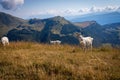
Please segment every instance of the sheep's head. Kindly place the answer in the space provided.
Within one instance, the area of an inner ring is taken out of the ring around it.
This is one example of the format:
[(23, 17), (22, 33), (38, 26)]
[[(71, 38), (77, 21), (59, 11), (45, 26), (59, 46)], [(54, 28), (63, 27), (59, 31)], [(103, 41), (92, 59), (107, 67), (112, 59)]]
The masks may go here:
[(81, 33), (76, 32), (75, 31), (74, 36), (78, 38), (81, 34)]
[(83, 41), (83, 35), (82, 37), (81, 33), (75, 32), (77, 33), (73, 33), (75, 34), (73, 35), (81, 41)]

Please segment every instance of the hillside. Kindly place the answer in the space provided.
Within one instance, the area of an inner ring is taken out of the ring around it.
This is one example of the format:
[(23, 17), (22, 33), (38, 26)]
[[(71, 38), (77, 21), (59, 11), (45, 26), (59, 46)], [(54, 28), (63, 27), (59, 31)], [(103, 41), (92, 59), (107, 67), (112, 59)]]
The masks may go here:
[(27, 21), (17, 17), (15, 17), (11, 15), (1, 12), (0, 13), (0, 37), (7, 34), (8, 31), (14, 28), (20, 24), (22, 24), (26, 22)]
[[(22, 40), (27, 41), (35, 41), (45, 43), (49, 43), (50, 40), (54, 40), (58, 39), (62, 41), (64, 43), (71, 43), (72, 45), (71, 40), (73, 43), (76, 39), (72, 36), (69, 34), (73, 34), (75, 32), (80, 32), (80, 27), (78, 27), (73, 24), (64, 18), (59, 16), (55, 16), (55, 17), (44, 19), (31, 19), (28, 21), (28, 25), (20, 25), (13, 29), (8, 32), (7, 36), (9, 37), (10, 41), (18, 41)], [(68, 39), (71, 39), (69, 42)], [(67, 36), (68, 38), (66, 41)]]
[(120, 45), (120, 23), (114, 23), (110, 24), (104, 25), (103, 29), (104, 33), (105, 31), (106, 37), (104, 41), (104, 43), (108, 42), (109, 43), (113, 43), (113, 45)]
[(108, 45), (98, 48), (92, 50), (94, 51), (88, 51), (85, 53), (81, 50), (79, 46), (59, 45), (52, 45), (35, 43), (23, 42), (11, 42), (9, 46), (3, 47), (4, 46), (0, 45), (0, 54), (1, 55), (0, 62), (0, 80), (119, 80), (120, 78), (120, 67), (119, 69), (120, 63), (119, 65), (120, 57), (120, 49), (115, 49)]
[(82, 22), (74, 22), (74, 25), (78, 26), (82, 28), (84, 28), (88, 27), (93, 24), (97, 22), (95, 21), (86, 21)]

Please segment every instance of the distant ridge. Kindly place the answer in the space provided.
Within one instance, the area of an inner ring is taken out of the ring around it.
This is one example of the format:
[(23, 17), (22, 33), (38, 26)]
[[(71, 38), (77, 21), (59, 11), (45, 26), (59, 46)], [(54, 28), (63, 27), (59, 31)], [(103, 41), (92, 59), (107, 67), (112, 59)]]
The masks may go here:
[(94, 21), (85, 21), (83, 22), (76, 22), (74, 23), (75, 25), (80, 27), (83, 28), (87, 27), (93, 24), (96, 24), (98, 22)]
[(80, 16), (78, 16), (74, 17), (71, 21), (73, 22), (77, 22), (90, 21), (94, 21), (98, 22), (98, 23), (103, 25), (106, 24), (115, 23), (120, 22), (120, 13), (118, 12), (110, 12), (112, 13), (108, 13), (94, 14), (88, 14)]

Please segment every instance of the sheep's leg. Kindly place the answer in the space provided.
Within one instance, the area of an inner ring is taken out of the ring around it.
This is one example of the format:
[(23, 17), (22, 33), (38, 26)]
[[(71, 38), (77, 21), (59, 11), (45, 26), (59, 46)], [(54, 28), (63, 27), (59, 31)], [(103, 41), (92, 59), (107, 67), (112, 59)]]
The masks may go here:
[(89, 49), (89, 45), (87, 43), (86, 48), (87, 52)]
[(5, 46), (5, 42), (2, 42), (3, 46)]
[(83, 45), (81, 45), (82, 50), (85, 52), (85, 46)]
[(82, 46), (82, 50), (86, 53), (86, 46)]
[(7, 42), (7, 45), (9, 45), (9, 42)]
[(91, 52), (92, 50), (92, 44), (91, 46)]
[(90, 44), (90, 50), (92, 53), (92, 44)]
[(86, 47), (84, 47), (84, 51), (86, 54)]
[(84, 50), (82, 51), (85, 51), (85, 47), (81, 48)]

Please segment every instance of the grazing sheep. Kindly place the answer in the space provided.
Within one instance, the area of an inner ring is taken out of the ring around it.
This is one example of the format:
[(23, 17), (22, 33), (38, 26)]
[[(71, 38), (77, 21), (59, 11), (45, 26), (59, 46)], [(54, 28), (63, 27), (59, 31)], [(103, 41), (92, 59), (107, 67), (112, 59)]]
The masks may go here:
[(5, 37), (5, 36), (1, 38), (1, 43), (2, 41), (3, 46), (8, 45), (9, 45), (9, 41), (8, 37)]
[(60, 40), (56, 40), (54, 41), (50, 41), (50, 44), (61, 44), (61, 41)]
[(81, 47), (85, 50), (85, 49), (89, 49), (89, 47), (92, 51), (92, 47), (93, 39), (92, 37), (83, 37), (80, 33), (76, 33), (76, 35), (80, 42)]
[(80, 37), (83, 42), (84, 40), (86, 44), (86, 48), (90, 48), (92, 51), (92, 48), (93, 38), (89, 37), (83, 37), (81, 34)]

